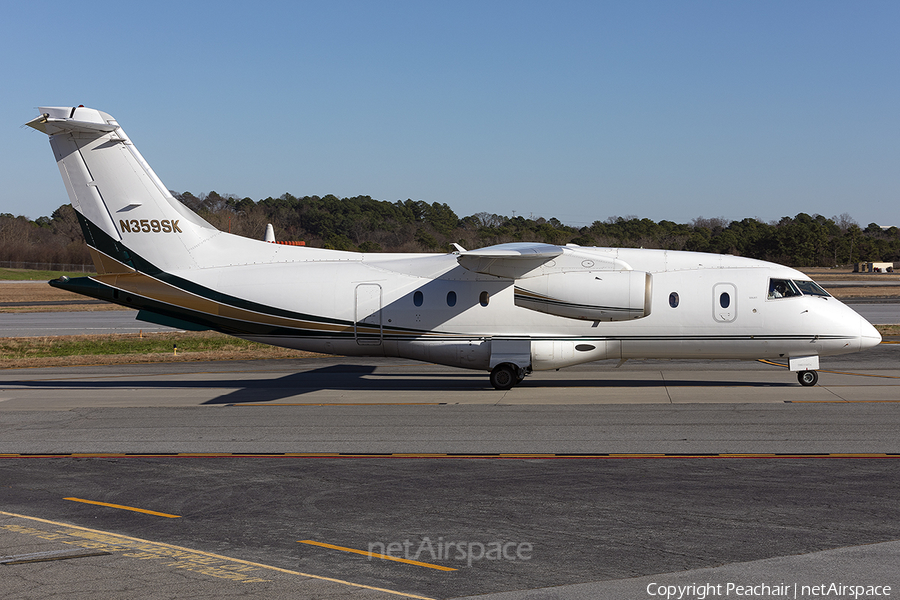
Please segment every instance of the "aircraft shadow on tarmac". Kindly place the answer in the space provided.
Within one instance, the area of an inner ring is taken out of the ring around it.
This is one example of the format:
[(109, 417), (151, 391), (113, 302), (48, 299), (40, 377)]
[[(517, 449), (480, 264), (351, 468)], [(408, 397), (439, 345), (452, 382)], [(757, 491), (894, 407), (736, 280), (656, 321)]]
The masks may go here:
[[(33, 388), (78, 389), (160, 389), (191, 389), (240, 388), (202, 403), (206, 405), (217, 405), (271, 402), (323, 390), (391, 391), (403, 392), (462, 391), (486, 390), (490, 388), (487, 378), (482, 372), (438, 373), (424, 373), (420, 371), (399, 374), (395, 371), (378, 373), (375, 366), (346, 365), (341, 364), (290, 374), (282, 377), (250, 380), (230, 379), (209, 379), (185, 381), (154, 379), (144, 380), (128, 379), (108, 381), (10, 381), (5, 384)], [(602, 373), (595, 376), (573, 379), (525, 379), (518, 387), (551, 389), (568, 388), (595, 388), (600, 389), (682, 387), (752, 387), (769, 388), (792, 387), (797, 384), (784, 382), (724, 381), (638, 379), (604, 379)]]

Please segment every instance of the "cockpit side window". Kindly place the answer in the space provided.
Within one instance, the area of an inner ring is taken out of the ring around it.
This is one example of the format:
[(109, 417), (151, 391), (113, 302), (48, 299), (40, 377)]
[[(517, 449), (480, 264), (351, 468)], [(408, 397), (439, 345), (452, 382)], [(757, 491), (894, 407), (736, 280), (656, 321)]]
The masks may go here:
[(794, 280), (793, 282), (796, 286), (804, 295), (819, 296), (830, 297), (830, 294), (813, 281), (809, 280)]
[(791, 280), (772, 278), (770, 281), (768, 295), (768, 299), (773, 299), (800, 296), (801, 292), (794, 284)]

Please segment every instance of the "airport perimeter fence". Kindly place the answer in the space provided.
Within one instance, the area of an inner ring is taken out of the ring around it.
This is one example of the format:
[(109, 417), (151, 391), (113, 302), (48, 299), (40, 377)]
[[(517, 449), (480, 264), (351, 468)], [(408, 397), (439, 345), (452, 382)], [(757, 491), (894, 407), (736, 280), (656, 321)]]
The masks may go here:
[(92, 273), (96, 272), (95, 268), (93, 264), (78, 264), (56, 263), (45, 263), (17, 261), (0, 261), (0, 268), (37, 270)]

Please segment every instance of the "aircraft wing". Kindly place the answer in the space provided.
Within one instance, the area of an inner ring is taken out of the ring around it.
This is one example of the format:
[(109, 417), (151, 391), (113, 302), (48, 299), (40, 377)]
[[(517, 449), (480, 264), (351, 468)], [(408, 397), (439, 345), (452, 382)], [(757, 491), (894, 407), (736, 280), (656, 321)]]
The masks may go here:
[(531, 272), (564, 253), (564, 248), (556, 245), (537, 243), (506, 243), (469, 251), (459, 249), (458, 263), (467, 269), (475, 272), (513, 279), (526, 277)]
[(506, 243), (468, 251), (461, 249), (460, 255), (470, 257), (497, 258), (542, 258), (549, 260), (562, 254), (564, 250), (561, 246), (541, 243), (518, 242), (516, 243)]

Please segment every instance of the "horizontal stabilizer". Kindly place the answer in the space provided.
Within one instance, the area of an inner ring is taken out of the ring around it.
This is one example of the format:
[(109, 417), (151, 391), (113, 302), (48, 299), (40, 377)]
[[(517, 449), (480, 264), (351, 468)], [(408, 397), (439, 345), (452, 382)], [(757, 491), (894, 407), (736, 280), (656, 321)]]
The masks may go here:
[(119, 128), (118, 124), (108, 115), (97, 110), (81, 107), (41, 107), (42, 115), (25, 124), (50, 136), (65, 132), (72, 133), (83, 133), (100, 135), (112, 132)]

